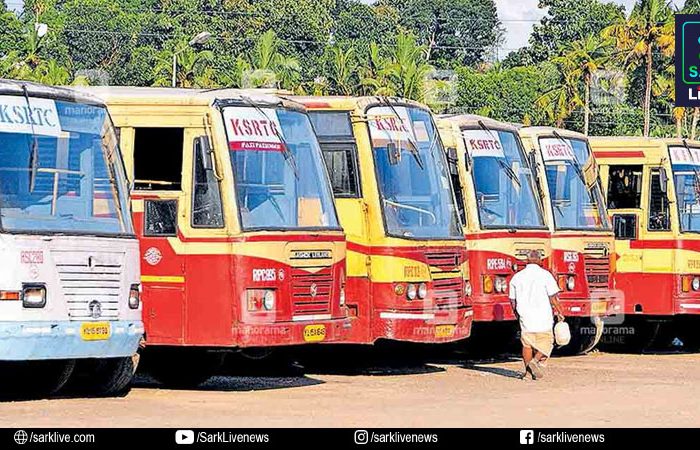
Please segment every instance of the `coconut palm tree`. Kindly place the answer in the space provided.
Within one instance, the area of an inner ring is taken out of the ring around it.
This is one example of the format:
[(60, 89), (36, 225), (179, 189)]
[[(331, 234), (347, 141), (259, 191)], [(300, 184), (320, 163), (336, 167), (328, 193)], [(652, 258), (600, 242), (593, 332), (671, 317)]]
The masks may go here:
[(365, 65), (361, 66), (358, 71), (360, 80), (361, 90), (363, 94), (370, 95), (393, 96), (397, 94), (390, 78), (392, 70), (392, 61), (386, 56), (382, 52), (379, 46), (374, 41), (368, 45), (367, 51), (368, 59)]
[(601, 35), (615, 40), (620, 60), (626, 68), (636, 67), (640, 64), (645, 64), (645, 86), (643, 102), (644, 120), (644, 136), (649, 136), (650, 128), (650, 120), (651, 98), (654, 73), (653, 65), (654, 61), (654, 55), (660, 53), (665, 56), (669, 57), (674, 53), (675, 39), (673, 15), (671, 8), (662, 0), (642, 0), (636, 3), (629, 18), (604, 29)]
[(392, 49), (390, 57), (392, 61), (391, 68), (391, 74), (396, 86), (396, 94), (402, 97), (419, 101), (423, 101), (425, 97), (427, 76), (431, 72), (432, 67), (427, 61), (427, 57), (426, 48), (417, 44), (415, 37), (409, 34), (401, 33), (397, 35), (396, 44)]
[(243, 84), (247, 84), (251, 87), (279, 87), (287, 89), (293, 88), (298, 82), (300, 77), (301, 67), (299, 62), (296, 58), (287, 56), (281, 52), (279, 39), (273, 29), (263, 33), (248, 56), (249, 72), (243, 76)]
[(580, 97), (579, 86), (580, 78), (576, 77), (571, 71), (562, 71), (562, 82), (558, 85), (542, 94), (535, 102), (535, 106), (548, 118), (551, 123), (560, 128), (564, 127), (565, 120), (577, 109), (584, 106), (584, 100)]
[(563, 51), (562, 55), (553, 60), (568, 73), (563, 77), (570, 80), (575, 84), (571, 88), (575, 87), (576, 80), (583, 80), (583, 89), (582, 104), (584, 112), (584, 134), (588, 135), (589, 131), (591, 110), (590, 106), (591, 102), (591, 88), (594, 74), (605, 67), (610, 58), (609, 50), (610, 46), (610, 41), (602, 39), (595, 35), (589, 35), (580, 40), (572, 42), (570, 46)]
[(330, 49), (328, 57), (328, 81), (333, 85), (333, 90), (342, 95), (351, 95), (356, 93), (357, 83), (358, 63), (355, 50), (351, 45), (344, 48), (340, 46), (335, 46)]

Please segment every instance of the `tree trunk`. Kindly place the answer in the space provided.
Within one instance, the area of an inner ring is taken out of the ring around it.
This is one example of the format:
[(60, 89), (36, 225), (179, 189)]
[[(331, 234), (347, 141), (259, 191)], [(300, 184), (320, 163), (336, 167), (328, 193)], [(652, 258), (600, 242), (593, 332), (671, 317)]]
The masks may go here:
[(693, 114), (691, 128), (691, 140), (695, 140), (696, 134), (696, 130), (698, 123), (699, 118), (700, 120), (700, 108), (696, 107), (694, 108), (693, 109)]
[(584, 81), (585, 85), (584, 113), (584, 132), (583, 130), (584, 135), (589, 135), (590, 115), (590, 100), (591, 82), (591, 78), (590, 74), (587, 74)]
[(650, 133), (650, 108), (651, 98), (652, 80), (653, 72), (652, 74), (653, 65), (652, 46), (648, 45), (647, 53), (646, 57), (647, 61), (646, 74), (646, 82), (644, 104), (644, 136), (648, 137)]

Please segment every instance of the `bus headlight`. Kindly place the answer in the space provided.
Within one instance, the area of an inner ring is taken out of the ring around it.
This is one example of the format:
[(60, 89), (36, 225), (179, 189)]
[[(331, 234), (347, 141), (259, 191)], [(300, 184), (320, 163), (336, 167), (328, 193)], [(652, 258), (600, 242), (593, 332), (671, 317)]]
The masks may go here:
[(341, 307), (345, 305), (346, 299), (345, 293), (346, 279), (344, 271), (341, 270), (340, 279), (340, 294), (339, 298)]
[(419, 287), (418, 285), (418, 290), (417, 292), (418, 298), (423, 299), (425, 299), (427, 296), (427, 291), (428, 291), (426, 283), (420, 283)]
[(566, 286), (569, 291), (573, 291), (575, 287), (575, 279), (573, 276), (569, 276), (567, 279)]
[(465, 289), (464, 287), (465, 292), (465, 296), (469, 297), (470, 296), (471, 296), (473, 292), (471, 283), (467, 280), (465, 283)]
[(700, 289), (700, 277), (694, 277), (692, 281), (692, 289), (695, 291), (699, 291)]
[(410, 300), (414, 300), (417, 296), (417, 290), (415, 285), (413, 284), (408, 284), (406, 292), (407, 298)]
[(132, 284), (130, 288), (128, 303), (130, 309), (138, 309), (140, 304), (140, 288), (139, 284)]
[(22, 296), (22, 303), (24, 308), (43, 308), (46, 304), (46, 289), (45, 285), (37, 284), (27, 284), (23, 285)]
[(264, 295), (263, 298), (263, 307), (268, 311), (274, 309), (275, 303), (275, 298), (274, 291), (270, 290), (266, 290)]

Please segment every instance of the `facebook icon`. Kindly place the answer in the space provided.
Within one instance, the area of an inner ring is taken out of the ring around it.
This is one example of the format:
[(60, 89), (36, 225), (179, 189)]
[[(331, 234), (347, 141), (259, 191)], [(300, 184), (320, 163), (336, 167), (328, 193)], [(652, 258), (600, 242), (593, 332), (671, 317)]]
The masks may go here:
[(520, 444), (533, 444), (534, 442), (534, 431), (532, 430), (520, 430)]

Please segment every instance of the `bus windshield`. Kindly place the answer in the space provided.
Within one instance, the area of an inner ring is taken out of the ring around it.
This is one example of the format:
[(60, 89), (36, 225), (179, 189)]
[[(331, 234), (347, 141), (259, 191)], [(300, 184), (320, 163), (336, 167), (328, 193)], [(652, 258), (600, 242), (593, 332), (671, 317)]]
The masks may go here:
[(280, 108), (231, 106), (223, 108), (223, 116), (225, 123), (234, 175), (236, 192), (242, 225), (245, 230), (260, 229), (338, 229), (339, 227), (329, 182), (318, 143), (307, 115), (301, 112)]
[(673, 180), (676, 193), (676, 200), (679, 213), (680, 228), (682, 232), (700, 232), (700, 148), (680, 146), (673, 146), (669, 148), (673, 173)]
[(462, 134), (467, 151), (473, 165), (473, 178), (480, 223), (483, 229), (518, 229), (545, 228), (544, 220), (536, 193), (533, 177), (518, 137), (514, 132), (486, 128), (462, 130)]
[(412, 106), (372, 106), (367, 111), (368, 123), (386, 230), (389, 235), (422, 239), (449, 239), (462, 237), (455, 201), (449, 178), (443, 147), (430, 113)]
[(50, 99), (8, 95), (0, 98), (0, 225), (4, 231), (15, 232), (117, 235), (133, 234), (128, 201), (128, 186), (115, 132), (105, 107)]
[(550, 138), (539, 138), (540, 146), (545, 166), (547, 181), (553, 212), (555, 229), (609, 230), (610, 226), (606, 215), (600, 181), (588, 187), (582, 169), (592, 156), (587, 141), (580, 139), (562, 138), (556, 137)]

